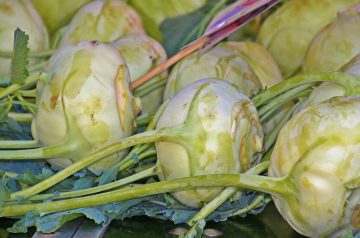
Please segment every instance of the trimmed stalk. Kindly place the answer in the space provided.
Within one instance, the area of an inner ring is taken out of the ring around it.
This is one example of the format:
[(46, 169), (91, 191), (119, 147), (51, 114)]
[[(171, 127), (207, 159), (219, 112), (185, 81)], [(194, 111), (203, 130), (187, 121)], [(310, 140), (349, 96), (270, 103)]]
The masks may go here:
[[(235, 187), (229, 187), (225, 189), (221, 192), (221, 193), (210, 202), (205, 205), (197, 214), (188, 221), (188, 225), (192, 226), (194, 225), (201, 220), (203, 220), (208, 216), (220, 206), (227, 200), (237, 192), (239, 191), (239, 189)], [(262, 173), (266, 171), (268, 167), (269, 163), (270, 162), (264, 162), (256, 166), (245, 172), (245, 174), (252, 175), (254, 175)]]
[(0, 140), (0, 149), (20, 149), (35, 148), (40, 146), (40, 144), (38, 140), (24, 140), (20, 141), (16, 140)]
[(22, 88), (27, 87), (33, 85), (39, 80), (43, 80), (47, 79), (47, 75), (46, 74), (41, 72), (42, 73), (37, 73), (29, 76), (25, 81), (24, 84), (13, 84), (9, 86), (6, 88), (2, 88), (0, 91), (0, 98), (3, 98), (13, 93)]
[(195, 188), (214, 187), (236, 187), (244, 189), (250, 189), (283, 196), (295, 195), (296, 191), (294, 187), (288, 182), (286, 178), (275, 178), (256, 175), (234, 174), (218, 174), (214, 175), (208, 175), (184, 178), (165, 181), (135, 187), (131, 187), (103, 193), (84, 197), (63, 200), (45, 203), (10, 205), (3, 206), (0, 212), (0, 217), (8, 217), (25, 215), (27, 212), (36, 211), (42, 213), (52, 213), (62, 211), (94, 206), (116, 202), (153, 195)]
[(33, 115), (30, 113), (23, 113), (10, 112), (8, 113), (8, 117), (9, 117), (13, 119), (18, 122), (31, 122), (33, 118)]
[[(11, 199), (14, 199), (19, 196), (22, 197), (27, 198), (34, 195), (39, 193), (51, 187), (61, 181), (65, 179), (75, 173), (91, 165), (105, 157), (116, 152), (141, 143), (146, 143), (165, 140), (168, 141), (172, 141), (176, 143), (180, 143), (183, 138), (178, 131), (178, 128), (166, 128), (160, 130), (154, 131), (154, 130), (132, 136), (124, 139), (120, 141), (109, 146), (105, 147), (97, 152), (83, 159), (77, 161), (66, 168), (60, 171), (51, 177), (27, 189), (16, 192), (11, 194)], [(180, 129), (181, 132), (181, 126)], [(1, 150), (0, 153), (1, 156)]]
[(121, 187), (123, 186), (139, 180), (145, 178), (151, 177), (156, 175), (159, 173), (159, 169), (157, 165), (150, 168), (135, 174), (114, 182), (99, 186), (86, 189), (79, 190), (59, 193), (55, 195), (56, 194), (42, 194), (36, 195), (28, 199), (31, 201), (41, 201), (50, 199), (54, 199), (54, 200), (77, 197), (89, 195), (98, 193), (102, 192)]
[(360, 94), (360, 88), (359, 79), (356, 77), (345, 73), (337, 72), (333, 72), (329, 73), (315, 73), (303, 74), (295, 76), (272, 87), (260, 93), (251, 99), (257, 107), (264, 104), (271, 99), (283, 93), (284, 93), (293, 88), (304, 85), (308, 85), (309, 88), (314, 85), (318, 82), (331, 82), (339, 84), (345, 88), (345, 95), (353, 95)]

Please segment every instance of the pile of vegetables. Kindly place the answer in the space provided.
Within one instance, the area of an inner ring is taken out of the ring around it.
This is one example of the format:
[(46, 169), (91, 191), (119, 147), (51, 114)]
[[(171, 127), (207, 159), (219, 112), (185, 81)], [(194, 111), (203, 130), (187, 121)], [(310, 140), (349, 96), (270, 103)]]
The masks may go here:
[(115, 220), (141, 215), (168, 220), (187, 226), (182, 237), (201, 237), (207, 221), (223, 221), (235, 216), (261, 213), (267, 204), (273, 200), (279, 212), (294, 230), (307, 237), (358, 237), (360, 228), (360, 36), (358, 31), (360, 0), (296, 0), (284, 1), (211, 49), (189, 55), (172, 67), (137, 87), (131, 86), (134, 81), (165, 61), (171, 55), (204, 32), (209, 24), (222, 17), (241, 1), (180, 1), (171, 0), (141, 1), (131, 0), (57, 1), (25, 0), (1, 1), (0, 5), (0, 25), (2, 29), (0, 51), (2, 65), (0, 76), (0, 217), (18, 220), (8, 230), (15, 233), (26, 232), (31, 226), (44, 233), (56, 231), (67, 222), (83, 216), (103, 225)]

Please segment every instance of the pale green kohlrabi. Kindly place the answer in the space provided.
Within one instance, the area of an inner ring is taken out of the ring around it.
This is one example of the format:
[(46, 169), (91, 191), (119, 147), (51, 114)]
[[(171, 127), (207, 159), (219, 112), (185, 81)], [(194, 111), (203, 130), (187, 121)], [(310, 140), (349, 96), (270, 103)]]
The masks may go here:
[(144, 22), (144, 26), (148, 34), (153, 37), (159, 41), (163, 41), (162, 40), (160, 29), (160, 23), (167, 18), (174, 17), (186, 14), (196, 10), (205, 4), (206, 0), (152, 0), (130, 0), (129, 3), (132, 7), (134, 7), (142, 18)]
[[(94, 151), (125, 137), (130, 136), (135, 130), (135, 119), (138, 109), (136, 102), (129, 89), (130, 78), (123, 59), (116, 49), (101, 43), (92, 41), (75, 43), (65, 46), (52, 56), (46, 69), (49, 79), (45, 84), (39, 83), (38, 111), (33, 121), (32, 128), (33, 136), (41, 142), (44, 148), (29, 150), (27, 157), (32, 158), (38, 157), (47, 158), (52, 165), (63, 168)], [(97, 174), (109, 167), (122, 158), (125, 151), (121, 151), (91, 166), (90, 170)], [(25, 153), (27, 149), (19, 152)]]
[(356, 55), (360, 53), (360, 32), (359, 28), (360, 22), (360, 5), (352, 7), (339, 13), (337, 18), (330, 24), (321, 30), (313, 39), (309, 46), (304, 60), (303, 67), (303, 72), (329, 72), (338, 70), (342, 66), (350, 60)]
[(359, 213), (360, 195), (359, 181), (360, 169), (360, 146), (359, 142), (360, 122), (360, 97), (338, 97), (325, 102), (314, 105), (302, 111), (290, 120), (282, 129), (279, 135), (270, 160), (269, 176), (286, 178), (279, 185), (293, 192), (282, 195), (274, 195), (274, 201), (281, 214), (295, 230), (306, 236), (312, 237), (327, 236), (338, 232), (343, 229), (360, 229)]
[[(24, 31), (29, 35), (29, 47), (31, 51), (38, 51), (47, 49), (49, 45), (48, 34), (45, 26), (41, 18), (38, 13), (35, 9), (30, 0), (0, 0), (0, 50), (7, 51), (12, 51), (14, 42), (14, 32), (17, 27)], [(9, 74), (10, 68), (10, 59), (0, 58), (0, 77), (3, 77)], [(30, 64), (35, 63), (31, 59)]]
[(49, 33), (53, 33), (60, 28), (69, 23), (71, 19), (78, 9), (86, 3), (90, 2), (92, 0), (31, 0), (37, 10), (42, 18), (49, 32)]
[(302, 63), (308, 46), (315, 35), (324, 27), (335, 19), (337, 12), (345, 8), (360, 2), (359, 0), (293, 0), (287, 2), (278, 9), (277, 11), (267, 18), (261, 27), (259, 32), (258, 39), (261, 44), (270, 51), (279, 65), (283, 74), (286, 75), (290, 75), (301, 69)]
[[(184, 88), (175, 95), (164, 110), (157, 123), (156, 128), (162, 130), (169, 128), (174, 128), (173, 139), (164, 140), (156, 143), (157, 156), (163, 172), (163, 179), (168, 180), (185, 177), (200, 175), (224, 173), (237, 173), (244, 172), (257, 163), (257, 154), (262, 151), (262, 143), (263, 137), (261, 125), (258, 118), (256, 110), (249, 98), (237, 91), (235, 87), (223, 80), (205, 79), (191, 84)], [(174, 193), (175, 198), (190, 207), (198, 207), (212, 200), (222, 189), (196, 189)]]
[[(249, 97), (262, 89), (267, 88), (279, 83), (283, 80), (280, 70), (270, 54), (260, 45), (254, 42), (229, 42), (221, 43), (203, 54), (195, 53), (185, 58), (181, 61), (171, 70), (164, 93), (164, 99), (172, 96), (187, 85), (197, 80), (205, 78), (217, 78), (226, 80), (232, 84), (242, 93)], [(287, 104), (282, 110), (278, 111), (276, 116), (264, 123), (265, 133), (270, 132), (284, 115), (290, 108), (291, 104)]]
[[(328, 82), (324, 82), (314, 89), (302, 106), (302, 108), (318, 103), (337, 96), (344, 96), (345, 94), (345, 89), (341, 85), (334, 83)], [(359, 76), (360, 78), (360, 54), (356, 56), (343, 66), (340, 69), (340, 71), (351, 74), (355, 76)]]
[[(131, 34), (124, 38), (110, 44), (119, 51), (123, 57), (129, 70), (131, 81), (134, 81), (142, 76), (152, 69), (165, 61), (167, 57), (164, 48), (155, 40), (148, 36), (143, 32), (137, 32)], [(150, 81), (135, 89), (133, 93), (137, 96), (139, 93), (142, 103), (142, 112), (147, 112), (149, 113), (157, 110), (161, 103), (165, 85), (156, 85), (164, 81), (165, 77), (167, 77), (167, 73), (164, 72), (151, 79)], [(156, 88), (152, 88), (155, 84)]]
[(239, 91), (248, 96), (254, 94), (261, 89), (275, 85), (283, 80), (282, 76), (278, 67), (269, 53), (259, 44), (252, 42), (223, 42), (203, 54), (194, 53), (186, 57), (181, 61), (171, 70), (166, 87), (164, 95), (164, 99), (171, 97), (184, 87), (189, 84), (200, 79), (209, 78), (216, 78), (226, 80), (235, 86)]
[(108, 43), (123, 38), (129, 34), (136, 31), (143, 31), (143, 24), (141, 18), (134, 9), (121, 0), (95, 0), (83, 6), (73, 17), (70, 23), (62, 30), (60, 38), (57, 44), (61, 46), (70, 42), (85, 41), (90, 41), (95, 40)]

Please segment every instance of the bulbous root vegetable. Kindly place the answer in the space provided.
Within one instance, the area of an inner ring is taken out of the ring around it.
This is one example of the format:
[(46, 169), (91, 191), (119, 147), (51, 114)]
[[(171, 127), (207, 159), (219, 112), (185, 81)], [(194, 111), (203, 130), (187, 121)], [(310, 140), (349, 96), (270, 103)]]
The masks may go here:
[[(295, 77), (279, 84), (259, 94), (253, 98), (254, 103), (259, 107), (266, 104), (269, 100), (276, 100), (276, 96), (291, 89), (301, 85), (305, 85), (310, 88), (315, 83), (321, 81), (328, 81), (337, 83), (343, 86), (346, 90), (346, 96), (359, 94), (359, 81), (354, 77), (350, 75), (342, 73), (323, 73), (319, 74), (306, 74)], [(47, 180), (44, 181), (48, 186), (39, 185), (34, 188), (30, 188), (31, 192), (20, 191), (19, 195), (26, 197), (28, 197), (42, 191), (74, 173), (101, 159), (103, 155), (114, 153), (117, 151), (140, 143), (137, 138), (138, 134), (133, 137), (131, 137), (122, 142), (106, 147), (106, 149), (100, 151), (89, 157), (82, 159), (50, 178), (51, 183)], [(75, 148), (76, 144), (69, 148), (65, 148), (68, 146), (52, 146), (44, 148), (25, 150), (0, 150), (0, 160), (10, 160), (33, 159), (50, 158)], [(151, 131), (145, 133), (143, 143), (151, 141), (164, 139), (165, 135), (169, 134), (168, 129), (164, 128), (155, 133)], [(173, 136), (169, 137), (176, 137), (176, 131)], [(171, 130), (177, 130), (175, 128)]]
[[(134, 198), (169, 192), (176, 192), (196, 188), (212, 188), (231, 187), (255, 190), (272, 194), (280, 212), (293, 228), (302, 234), (310, 237), (328, 235), (343, 228), (359, 229), (360, 224), (356, 216), (360, 199), (360, 157), (358, 153), (360, 149), (357, 137), (360, 125), (360, 97), (349, 97), (347, 98), (337, 98), (325, 103), (316, 105), (305, 110), (289, 121), (280, 134), (270, 162), (269, 174), (274, 177), (244, 174), (215, 174), (184, 178), (169, 180), (141, 186), (121, 189), (94, 195), (46, 203), (15, 205), (5, 205), (0, 212), (0, 216), (18, 216), (33, 211), (48, 213), (121, 201)], [(307, 141), (306, 145), (301, 144), (299, 138), (307, 135), (308, 129), (315, 132)], [(283, 148), (294, 148), (297, 152), (290, 154)], [(345, 129), (345, 131), (338, 135), (335, 127)], [(289, 139), (288, 135), (295, 133), (295, 138)], [(309, 115), (313, 120), (308, 120)]]
[[(48, 162), (61, 168), (65, 167), (72, 161), (80, 158), (104, 145), (109, 144), (119, 139), (130, 135), (135, 128), (134, 121), (138, 111), (136, 100), (131, 94), (128, 85), (130, 80), (127, 69), (121, 56), (114, 48), (98, 42), (80, 42), (65, 46), (52, 56), (46, 69), (49, 79), (38, 83), (40, 93), (38, 103), (38, 110), (32, 122), (32, 131), (34, 139), (40, 142), (44, 147), (31, 150), (18, 150), (18, 154), (14, 153), (13, 159), (53, 159)], [(95, 173), (99, 173), (122, 158), (120, 154), (115, 154), (100, 164), (89, 167)], [(29, 147), (32, 142), (14, 141), (12, 148), (21, 147)], [(5, 145), (10, 146), (11, 142), (6, 141)], [(109, 87), (114, 89), (109, 91)]]

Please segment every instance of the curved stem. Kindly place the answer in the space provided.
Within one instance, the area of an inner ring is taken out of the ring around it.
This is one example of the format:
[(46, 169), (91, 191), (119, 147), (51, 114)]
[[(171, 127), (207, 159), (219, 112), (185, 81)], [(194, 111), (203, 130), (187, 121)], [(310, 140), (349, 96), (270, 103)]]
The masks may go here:
[(0, 140), (0, 149), (20, 149), (35, 148), (40, 146), (40, 144), (38, 140)]
[(37, 73), (32, 75), (31, 75), (26, 79), (24, 84), (13, 84), (7, 87), (8, 88), (3, 88), (0, 92), (0, 99), (5, 97), (13, 93), (22, 88), (33, 85), (34, 84), (39, 80), (46, 77), (46, 74), (42, 73)]
[(233, 216), (241, 215), (250, 211), (254, 209), (259, 206), (259, 204), (263, 203), (265, 199), (265, 195), (263, 194), (259, 194), (254, 201), (244, 208), (237, 211), (230, 215)]
[(260, 117), (264, 116), (265, 115), (270, 111), (276, 110), (278, 108), (288, 102), (299, 97), (300, 94), (300, 96), (304, 95), (304, 92), (308, 93), (307, 94), (311, 92), (312, 91), (308, 89), (309, 85), (304, 85), (297, 87), (286, 92), (271, 100), (270, 102), (258, 109), (258, 113)]
[(353, 76), (345, 73), (337, 72), (330, 73), (317, 73), (301, 74), (294, 77), (286, 80), (260, 93), (251, 99), (256, 107), (262, 105), (271, 99), (293, 88), (303, 85), (307, 85), (310, 87), (316, 83), (325, 81), (339, 84), (344, 87), (346, 92), (346, 96), (360, 94), (360, 80)]
[(61, 181), (65, 179), (75, 173), (91, 165), (105, 157), (118, 151), (132, 146), (141, 143), (146, 143), (155, 141), (159, 141), (165, 139), (171, 140), (173, 132), (171, 127), (168, 131), (166, 127), (164, 130), (152, 131), (147, 132), (139, 134), (123, 139), (118, 142), (103, 148), (102, 149), (87, 157), (79, 160), (47, 179), (29, 188), (11, 194), (11, 200), (18, 196), (22, 197), (27, 198), (34, 195), (39, 193), (51, 187)]
[(280, 121), (280, 122), (277, 123), (276, 127), (272, 130), (270, 134), (266, 135), (265, 136), (265, 140), (264, 151), (267, 152), (272, 146), (275, 142), (278, 135), (281, 129), (285, 124), (292, 116), (295, 111), (297, 110), (300, 105), (300, 103), (297, 103), (295, 106), (290, 109)]
[(38, 201), (52, 199), (62, 199), (74, 197), (78, 197), (82, 196), (89, 195), (106, 191), (126, 185), (144, 178), (150, 177), (156, 175), (158, 172), (158, 166), (154, 166), (150, 168), (135, 174), (114, 182), (99, 186), (80, 190), (60, 193), (55, 195), (56, 194), (40, 194), (29, 198), (30, 201)]
[[(29, 57), (32, 58), (37, 58), (46, 57), (50, 56), (56, 52), (56, 50), (52, 49), (51, 50), (47, 50), (35, 51), (29, 52)], [(0, 57), (7, 58), (11, 58), (13, 56), (13, 52), (11, 51), (0, 51)]]
[(161, 80), (153, 83), (146, 87), (142, 88), (138, 90), (134, 90), (134, 95), (138, 97), (142, 97), (148, 94), (154, 90), (155, 90), (164, 86), (165, 86), (166, 82), (166, 80)]
[[(221, 193), (204, 206), (197, 214), (188, 221), (188, 225), (193, 226), (197, 222), (201, 220), (203, 220), (208, 216), (220, 206), (227, 200), (237, 192), (239, 191), (239, 189), (235, 187), (229, 187), (225, 189), (221, 192)], [(258, 165), (245, 172), (245, 174), (253, 175), (262, 173), (266, 171), (268, 167), (269, 163), (270, 162), (264, 162)]]
[(32, 89), (30, 90), (21, 90), (17, 91), (17, 93), (24, 97), (34, 97), (38, 96), (36, 94), (36, 89)]
[(51, 213), (74, 209), (101, 205), (131, 199), (169, 192), (172, 192), (189, 189), (202, 187), (235, 187), (256, 190), (279, 195), (295, 194), (295, 189), (289, 186), (286, 178), (276, 178), (256, 175), (234, 174), (218, 174), (214, 175), (209, 175), (190, 177), (165, 181), (134, 187), (125, 188), (99, 194), (82, 197), (63, 200), (45, 203), (10, 205), (4, 205), (0, 211), (0, 217), (20, 216), (32, 211), (36, 211), (40, 213)]
[(31, 122), (33, 118), (33, 115), (30, 113), (21, 113), (9, 112), (8, 115), (8, 117), (10, 117), (16, 121), (19, 122)]
[(42, 159), (49, 159), (51, 158), (63, 156), (74, 150), (73, 145), (70, 145), (66, 143), (62, 143), (56, 145), (45, 147), (33, 149), (15, 150), (0, 150), (0, 161), (3, 160), (21, 160)]

